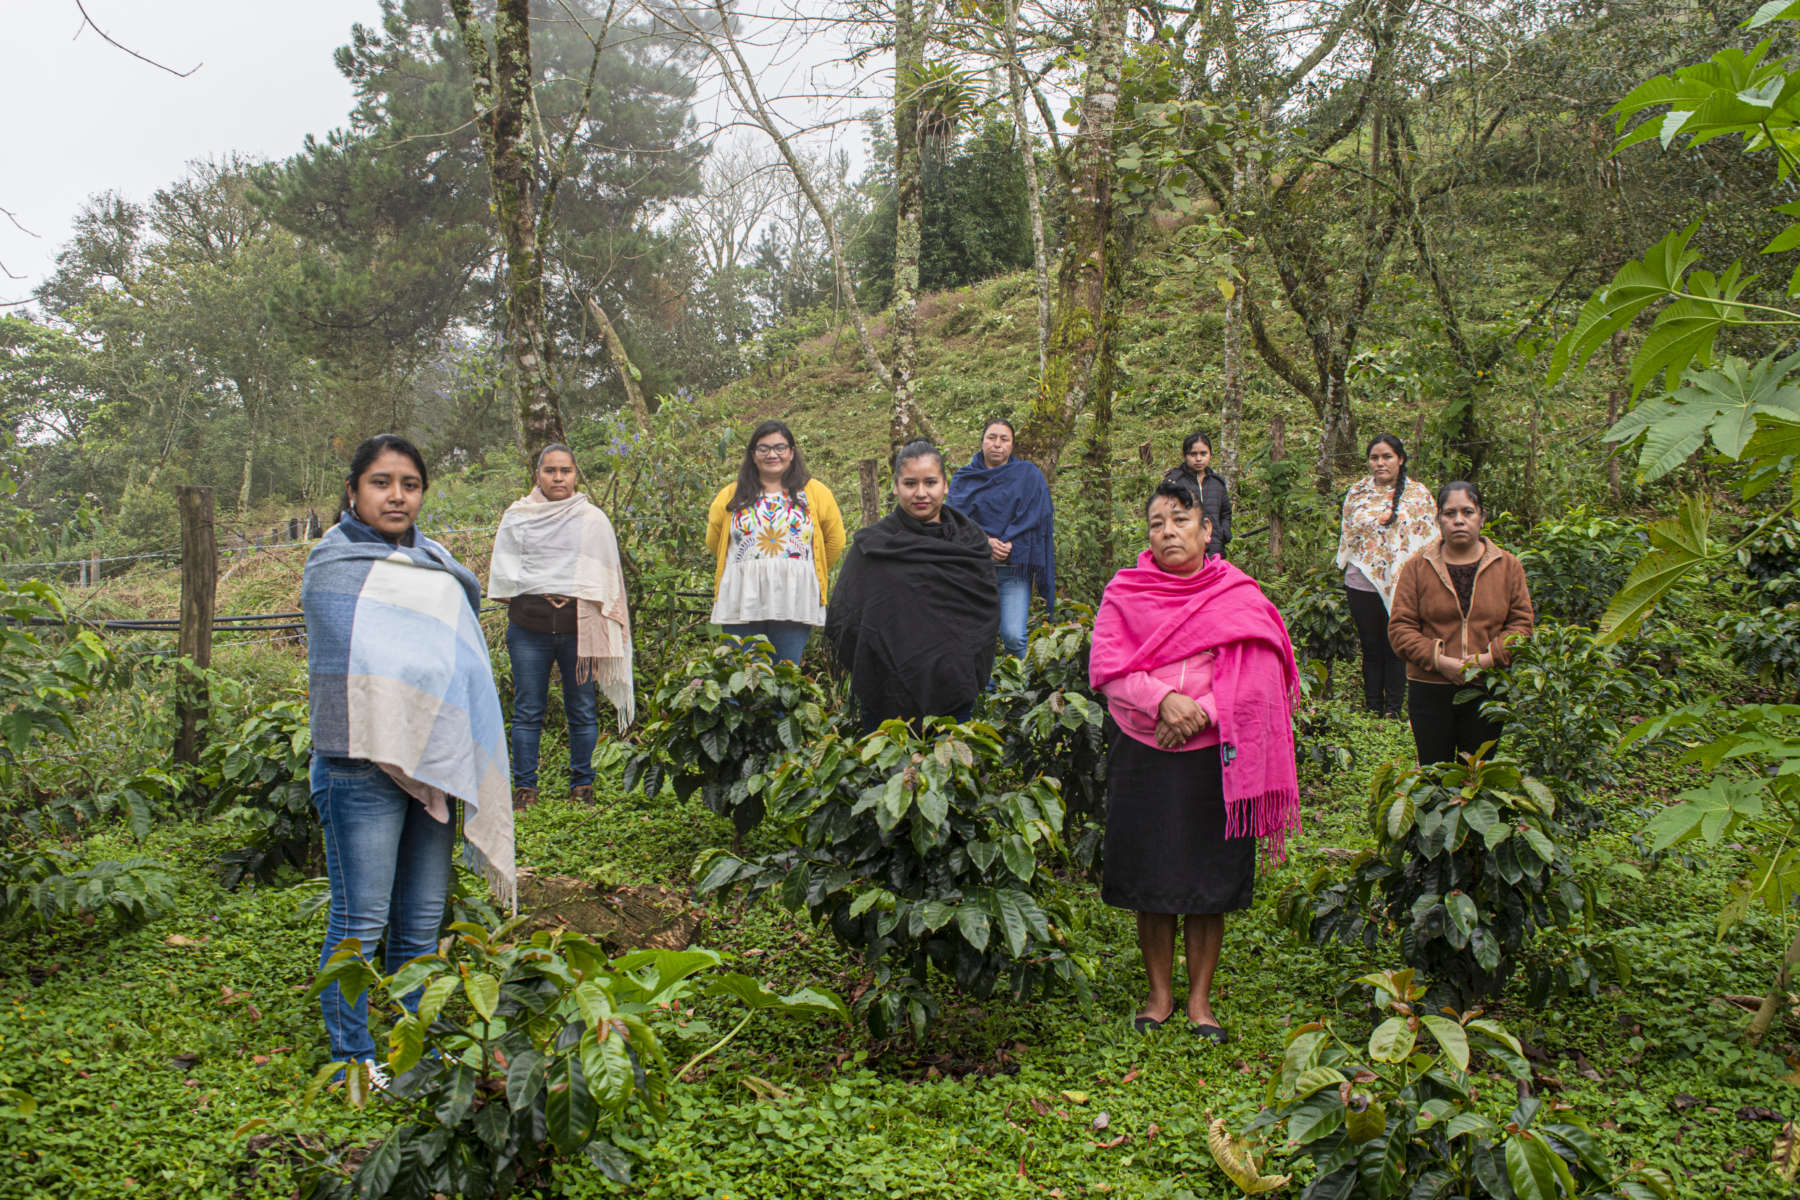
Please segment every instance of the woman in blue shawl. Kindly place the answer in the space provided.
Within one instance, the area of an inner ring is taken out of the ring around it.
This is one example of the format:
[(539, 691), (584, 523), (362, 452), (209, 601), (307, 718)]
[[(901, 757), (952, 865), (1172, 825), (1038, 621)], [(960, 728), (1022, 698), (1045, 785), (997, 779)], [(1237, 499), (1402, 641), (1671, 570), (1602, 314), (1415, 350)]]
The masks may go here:
[[(303, 576), (302, 603), (307, 628), (311, 746), (310, 791), (322, 828), (330, 892), (321, 968), (349, 940), (368, 958), (380, 942), (386, 972), (435, 951), (450, 888), (459, 799), (470, 865), (482, 871), (507, 906), (513, 906), (516, 876), (505, 730), (479, 616), (482, 589), (476, 576), (415, 526), (429, 479), (423, 457), (404, 437), (387, 433), (363, 441), (352, 458), (338, 521), (310, 551)], [(388, 1085), (368, 1024), (367, 992), (349, 997), (333, 982), (319, 997), (333, 1061), (363, 1065), (371, 1085)], [(418, 1007), (417, 989), (402, 999), (408, 1008)]]
[(1014, 428), (1004, 419), (993, 419), (985, 425), (981, 447), (969, 464), (958, 470), (950, 486), (947, 505), (975, 521), (987, 535), (997, 575), (1000, 605), (1000, 638), (1006, 652), (1017, 657), (1024, 655), (1030, 599), (1034, 586), (1051, 611), (1054, 607), (1054, 543), (1053, 508), (1048, 484), (1036, 465), (1013, 457)]

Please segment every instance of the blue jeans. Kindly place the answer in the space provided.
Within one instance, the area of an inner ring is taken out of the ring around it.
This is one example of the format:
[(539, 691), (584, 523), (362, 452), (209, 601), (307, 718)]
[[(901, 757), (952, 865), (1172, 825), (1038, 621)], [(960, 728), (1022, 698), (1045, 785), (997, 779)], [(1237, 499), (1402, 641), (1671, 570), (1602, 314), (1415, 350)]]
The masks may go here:
[(553, 663), (559, 672), (569, 741), (569, 787), (591, 786), (595, 781), (592, 760), (598, 738), (597, 696), (595, 682), (575, 683), (578, 661), (577, 634), (539, 634), (509, 623), (505, 636), (514, 675), (511, 739), (513, 783), (516, 789), (538, 787), (539, 749), (547, 705), (550, 672)]
[(1027, 644), (1027, 624), (1032, 592), (1031, 574), (1025, 568), (1001, 562), (996, 567), (1000, 613), (999, 636), (1006, 653), (1016, 657), (1023, 657)]
[[(377, 942), (386, 937), (381, 961), (389, 974), (417, 956), (434, 953), (452, 878), (451, 853), (455, 835), (455, 816), (441, 824), (371, 761), (314, 755), (310, 771), (311, 798), (322, 822), (330, 895), (327, 934), (320, 960), (321, 968), (345, 938), (359, 938), (364, 956), (372, 960)], [(335, 983), (322, 993), (320, 1003), (334, 1061), (363, 1061), (377, 1057), (369, 1029), (367, 992), (347, 1002)], [(416, 1010), (417, 991), (402, 1001)]]
[(799, 665), (813, 627), (803, 622), (767, 620), (723, 625), (721, 629), (727, 635), (741, 640), (757, 635), (767, 638), (774, 646), (776, 658)]

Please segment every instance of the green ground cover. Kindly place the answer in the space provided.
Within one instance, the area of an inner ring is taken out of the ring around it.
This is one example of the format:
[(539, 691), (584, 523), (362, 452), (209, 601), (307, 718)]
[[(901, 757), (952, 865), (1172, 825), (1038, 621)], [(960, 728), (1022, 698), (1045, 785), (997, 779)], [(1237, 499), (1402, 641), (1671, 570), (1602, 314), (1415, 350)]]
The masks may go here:
[[(1215, 1002), (1236, 1038), (1216, 1048), (1172, 1027), (1143, 1038), (1129, 1031), (1141, 979), (1129, 915), (1100, 906), (1093, 884), (1069, 877), (1058, 884), (1077, 916), (1075, 934), (1100, 962), (1090, 1005), (1071, 995), (974, 1005), (951, 995), (923, 1046), (824, 1021), (756, 1023), (679, 1086), (663, 1126), (630, 1130), (639, 1152), (636, 1183), (625, 1190), (581, 1163), (557, 1169), (555, 1194), (719, 1198), (869, 1195), (1223, 1197), (1237, 1193), (1206, 1153), (1205, 1125), (1215, 1115), (1240, 1128), (1259, 1107), (1290, 1024), (1332, 1009), (1343, 983), (1366, 971), (1400, 965), (1395, 949), (1301, 945), (1274, 918), (1281, 890), (1365, 843), (1363, 787), (1375, 763), (1411, 752), (1404, 725), (1351, 714), (1342, 698), (1352, 672), (1342, 671), (1327, 711), (1334, 737), (1356, 754), (1349, 771), (1303, 775), (1307, 827), (1286, 864), (1262, 875), (1255, 908), (1230, 922)], [(315, 1005), (305, 999), (323, 926), (316, 886), (219, 888), (211, 866), (229, 842), (215, 825), (177, 821), (158, 825), (142, 844), (113, 829), (74, 843), (89, 858), (144, 852), (175, 865), (180, 883), (176, 912), (139, 929), (75, 922), (52, 933), (15, 932), (0, 949), (0, 1082), (37, 1098), (35, 1115), (0, 1122), (0, 1197), (281, 1196), (291, 1193), (294, 1138), (336, 1144), (376, 1138), (392, 1119), (379, 1104), (357, 1113), (332, 1094), (300, 1107), (305, 1082), (327, 1057)], [(1743, 864), (1735, 853), (1650, 867), (1628, 835), (1683, 776), (1647, 757), (1600, 803), (1612, 826), (1582, 843), (1577, 863), (1606, 893), (1597, 923), (1632, 959), (1630, 982), (1532, 1007), (1516, 989), (1491, 1010), (1527, 1043), (1537, 1093), (1589, 1120), (1621, 1166), (1644, 1161), (1672, 1172), (1684, 1195), (1787, 1196), (1767, 1165), (1772, 1140), (1796, 1108), (1787, 1073), (1800, 1028), (1784, 1020), (1760, 1050), (1740, 1044), (1746, 1013), (1714, 998), (1761, 990), (1786, 939), (1776, 918), (1759, 914), (1716, 941), (1718, 897)], [(615, 771), (594, 809), (547, 800), (520, 818), (520, 858), (536, 870), (685, 888), (695, 858), (730, 839), (730, 825), (692, 801), (619, 794)], [(697, 938), (779, 991), (820, 983), (852, 996), (859, 972), (829, 936), (775, 908), (731, 902), (710, 907)], [(1479, 1106), (1503, 1119), (1518, 1095), (1511, 1079), (1481, 1079)], [(671, 1035), (678, 1062), (717, 1033), (697, 1024)], [(251, 1118), (269, 1121), (253, 1143), (233, 1133)]]

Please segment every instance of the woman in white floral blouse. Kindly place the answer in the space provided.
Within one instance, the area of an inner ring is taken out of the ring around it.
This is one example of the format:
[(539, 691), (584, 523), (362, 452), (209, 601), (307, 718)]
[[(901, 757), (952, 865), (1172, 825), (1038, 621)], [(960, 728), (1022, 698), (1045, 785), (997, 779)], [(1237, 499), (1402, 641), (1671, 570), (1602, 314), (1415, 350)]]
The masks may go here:
[(1396, 436), (1384, 433), (1371, 440), (1366, 451), (1370, 474), (1352, 485), (1345, 496), (1336, 565), (1344, 571), (1348, 605), (1358, 627), (1366, 708), (1383, 716), (1399, 718), (1404, 697), (1405, 665), (1389, 645), (1387, 632), (1393, 585), (1404, 562), (1437, 536), (1435, 500), (1423, 484), (1407, 478), (1405, 446)]
[(798, 664), (813, 628), (824, 624), (829, 572), (843, 551), (847, 538), (836, 500), (826, 485), (810, 477), (795, 438), (785, 423), (772, 419), (757, 426), (749, 439), (737, 479), (719, 492), (709, 509), (706, 543), (716, 556), (715, 601), (710, 620), (738, 639), (762, 635), (773, 644), (777, 657)]

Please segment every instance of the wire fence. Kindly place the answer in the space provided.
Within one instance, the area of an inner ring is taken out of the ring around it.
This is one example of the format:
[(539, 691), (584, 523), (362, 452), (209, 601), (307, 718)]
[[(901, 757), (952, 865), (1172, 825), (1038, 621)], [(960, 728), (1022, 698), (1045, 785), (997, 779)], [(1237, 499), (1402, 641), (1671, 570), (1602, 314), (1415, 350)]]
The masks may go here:
[[(168, 548), (126, 555), (93, 556), (78, 558), (0, 562), (0, 574), (36, 573), (79, 574), (84, 570), (90, 573), (93, 582), (98, 582), (105, 569), (120, 564), (160, 561), (172, 567), (179, 565), (183, 548), (178, 544)], [(282, 552), (303, 548), (309, 549), (318, 542), (318, 537), (304, 537), (281, 541), (261, 541), (239, 531), (235, 535), (239, 540), (218, 546), (216, 553), (221, 560), (237, 559), (258, 554)], [(420, 526), (421, 531), (435, 540), (457, 535), (495, 532), (499, 526), (498, 522), (492, 524), (435, 529)], [(641, 525), (668, 521), (668, 517), (660, 515), (618, 515), (609, 517), (613, 524)]]
[[(227, 640), (215, 640), (214, 647), (294, 643), (306, 640), (304, 613), (294, 610), (278, 612), (214, 615), (210, 629), (215, 636), (227, 634)], [(99, 631), (133, 634), (179, 634), (182, 623), (179, 618), (90, 618), (72, 614), (66, 618), (39, 616), (5, 620), (6, 624), (61, 627), (75, 626)], [(634, 606), (634, 613), (709, 618), (712, 609), (670, 603)], [(662, 593), (673, 601), (713, 598), (709, 591), (677, 590)], [(508, 611), (505, 603), (484, 604), (479, 611), (482, 616)], [(135, 651), (142, 656), (162, 656), (174, 651), (161, 649)]]

